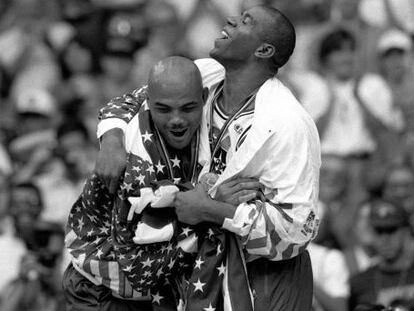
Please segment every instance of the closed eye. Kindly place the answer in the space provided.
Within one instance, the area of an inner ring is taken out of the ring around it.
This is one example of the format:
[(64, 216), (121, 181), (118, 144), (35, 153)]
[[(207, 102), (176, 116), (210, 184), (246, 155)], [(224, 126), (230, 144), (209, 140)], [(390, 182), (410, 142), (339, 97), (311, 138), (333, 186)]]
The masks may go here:
[(154, 108), (157, 112), (163, 113), (167, 113), (171, 111), (171, 108), (168, 106), (161, 103), (155, 103)]
[(197, 109), (199, 105), (199, 104), (194, 102), (192, 103), (187, 104), (182, 107), (182, 111), (187, 112), (191, 112)]

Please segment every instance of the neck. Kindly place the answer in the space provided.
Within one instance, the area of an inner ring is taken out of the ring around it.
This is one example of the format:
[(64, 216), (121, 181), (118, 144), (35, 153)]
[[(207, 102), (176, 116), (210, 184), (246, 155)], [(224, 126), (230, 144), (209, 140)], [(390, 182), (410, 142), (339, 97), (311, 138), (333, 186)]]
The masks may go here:
[(254, 91), (262, 85), (265, 81), (274, 76), (268, 69), (257, 65), (258, 64), (246, 64), (248, 65), (229, 66), (225, 66), (226, 70), (226, 74), (223, 89), (223, 107), (227, 112), (231, 112), (237, 109), (243, 104), (243, 100), (247, 97)]

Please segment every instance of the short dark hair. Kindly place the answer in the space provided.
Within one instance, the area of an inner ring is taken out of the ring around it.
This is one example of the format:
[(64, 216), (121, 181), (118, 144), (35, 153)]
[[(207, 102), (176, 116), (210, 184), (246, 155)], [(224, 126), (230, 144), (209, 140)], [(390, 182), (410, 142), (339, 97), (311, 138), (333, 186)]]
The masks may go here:
[(260, 38), (265, 42), (274, 45), (275, 49), (275, 53), (273, 57), (272, 56), (272, 61), (276, 68), (276, 70), (286, 64), (293, 52), (295, 47), (296, 41), (296, 34), (294, 26), (286, 16), (276, 8), (267, 6), (261, 6), (266, 12), (270, 14), (272, 21), (272, 27), (265, 29), (260, 34)]
[(342, 49), (346, 43), (350, 43), (353, 51), (356, 47), (356, 40), (354, 35), (349, 31), (343, 28), (339, 28), (329, 33), (323, 37), (320, 43), (318, 56), (321, 63), (324, 63), (329, 55), (334, 52)]

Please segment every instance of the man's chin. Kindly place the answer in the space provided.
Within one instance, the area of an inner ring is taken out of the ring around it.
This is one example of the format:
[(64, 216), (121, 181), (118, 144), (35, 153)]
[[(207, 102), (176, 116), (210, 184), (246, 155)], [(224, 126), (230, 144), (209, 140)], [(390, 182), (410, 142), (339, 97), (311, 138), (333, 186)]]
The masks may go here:
[(167, 144), (171, 147), (178, 150), (186, 148), (189, 144), (190, 144), (191, 140), (183, 137), (182, 139), (171, 137), (169, 137), (168, 141), (167, 139)]
[(216, 60), (217, 60), (217, 52), (218, 52), (216, 47), (214, 47), (214, 48), (210, 50), (209, 55), (210, 57)]

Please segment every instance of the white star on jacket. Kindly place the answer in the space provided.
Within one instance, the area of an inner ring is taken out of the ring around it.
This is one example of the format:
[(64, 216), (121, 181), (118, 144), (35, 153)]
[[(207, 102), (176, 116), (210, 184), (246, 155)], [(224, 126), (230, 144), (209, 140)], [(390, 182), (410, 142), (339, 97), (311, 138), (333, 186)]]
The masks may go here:
[(200, 290), (202, 293), (203, 291), (203, 286), (207, 283), (202, 283), (199, 278), (198, 281), (194, 283), (192, 283), (195, 287), (194, 292), (197, 292), (195, 291)]
[(151, 136), (153, 136), (153, 134), (148, 133), (148, 131), (145, 132), (145, 133), (141, 135), (144, 139), (144, 142), (148, 141), (152, 142)]
[(173, 164), (173, 167), (178, 166), (176, 167), (180, 168), (180, 163), (182, 161), (177, 158), (177, 154), (174, 159), (170, 159), (170, 160)]

